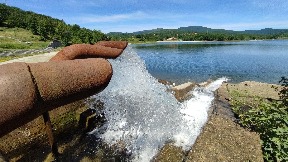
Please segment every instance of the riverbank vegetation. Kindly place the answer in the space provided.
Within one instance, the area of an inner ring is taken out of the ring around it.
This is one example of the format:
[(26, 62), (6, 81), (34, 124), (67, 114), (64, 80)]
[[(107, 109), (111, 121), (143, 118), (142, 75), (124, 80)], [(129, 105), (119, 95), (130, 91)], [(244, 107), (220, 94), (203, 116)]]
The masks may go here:
[(262, 141), (262, 149), (265, 161), (288, 161), (288, 141), (287, 137), (288, 133), (288, 78), (282, 77), (281, 82), (282, 88), (275, 88), (279, 93), (279, 99), (263, 98), (255, 96), (253, 97), (249, 96), (249, 94), (242, 94), (237, 91), (233, 92), (232, 104), (234, 112), (239, 116), (240, 124), (260, 134), (260, 137)]

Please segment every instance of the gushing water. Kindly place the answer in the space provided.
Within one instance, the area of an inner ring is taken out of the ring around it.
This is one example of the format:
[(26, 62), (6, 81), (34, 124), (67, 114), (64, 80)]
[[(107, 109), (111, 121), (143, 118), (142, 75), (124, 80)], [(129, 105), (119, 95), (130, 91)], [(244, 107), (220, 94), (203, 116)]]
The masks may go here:
[(197, 88), (193, 92), (194, 97), (184, 103), (179, 103), (171, 93), (167, 91), (167, 87), (160, 83), (148, 73), (143, 62), (129, 45), (121, 56), (114, 60), (109, 60), (113, 68), (113, 76), (107, 88), (93, 97), (104, 102), (104, 113), (107, 121), (104, 126), (91, 132), (101, 138), (107, 143), (113, 145), (121, 141), (125, 143), (128, 150), (132, 152), (133, 161), (150, 161), (157, 153), (159, 149), (167, 142), (173, 142), (176, 146), (180, 146), (185, 150), (189, 150), (195, 141), (207, 119), (207, 112), (213, 99), (213, 91), (217, 89), (226, 79), (222, 78), (212, 83), (205, 88)]

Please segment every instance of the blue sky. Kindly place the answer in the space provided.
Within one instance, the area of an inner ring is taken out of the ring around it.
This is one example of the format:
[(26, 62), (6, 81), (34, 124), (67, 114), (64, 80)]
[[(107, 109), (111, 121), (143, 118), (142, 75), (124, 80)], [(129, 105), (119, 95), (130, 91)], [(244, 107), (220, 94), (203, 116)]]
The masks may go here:
[(203, 26), (212, 28), (236, 30), (257, 29), (269, 28), (280, 29), (288, 29), (288, 0), (0, 0), (0, 2), (12, 6), (57, 18), (62, 19), (69, 24), (76, 24), (86, 28), (99, 30), (105, 33), (110, 32), (131, 32), (158, 28), (173, 29), (180, 27), (191, 26)]

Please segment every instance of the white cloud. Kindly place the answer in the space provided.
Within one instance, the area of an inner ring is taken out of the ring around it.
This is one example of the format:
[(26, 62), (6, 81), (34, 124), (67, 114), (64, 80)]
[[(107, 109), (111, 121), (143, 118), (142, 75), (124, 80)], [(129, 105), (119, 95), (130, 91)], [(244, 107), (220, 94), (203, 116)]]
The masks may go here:
[(125, 20), (130, 20), (137, 19), (141, 18), (146, 17), (146, 14), (140, 11), (138, 11), (136, 12), (124, 14), (105, 15), (100, 16), (92, 15), (87, 15), (76, 18), (83, 23), (98, 23), (113, 22), (117, 22)]
[(202, 26), (217, 29), (222, 29), (239, 31), (250, 30), (257, 30), (266, 28), (283, 29), (288, 29), (288, 21), (271, 21), (263, 22), (265, 21), (261, 22), (255, 22), (251, 23), (247, 22), (240, 23), (242, 22), (236, 23), (229, 23), (209, 24), (210, 23), (205, 24), (200, 22), (184, 22), (165, 24), (146, 23), (144, 24), (119, 24), (111, 25), (105, 24), (99, 25), (95, 24), (88, 27), (89, 28), (93, 29), (94, 28), (99, 29), (103, 32), (105, 33), (112, 32), (134, 32), (138, 31), (149, 30), (158, 28), (171, 29), (176, 29), (180, 27), (193, 26)]
[(280, 29), (284, 29), (284, 28), (288, 29), (288, 21), (286, 20), (284, 21), (269, 21), (251, 22), (246, 22), (232, 23), (214, 24), (203, 24), (203, 26), (206, 26), (211, 28), (215, 28), (231, 30), (241, 30), (258, 29), (269, 28)]
[(288, 1), (286, 0), (264, 0), (266, 1), (260, 0), (255, 0), (251, 2), (254, 7), (258, 7), (264, 10), (271, 10), (275, 11), (279, 10), (284, 11), (282, 10), (287, 11), (288, 3)]
[[(76, 7), (89, 7), (93, 6), (94, 7), (98, 7), (102, 5), (105, 1), (106, 0), (101, 0), (93, 1), (89, 0), (83, 1), (82, 2), (78, 0), (62, 0), (61, 3), (63, 3), (63, 6), (68, 6), (73, 8)], [(59, 1), (60, 3), (60, 0)]]

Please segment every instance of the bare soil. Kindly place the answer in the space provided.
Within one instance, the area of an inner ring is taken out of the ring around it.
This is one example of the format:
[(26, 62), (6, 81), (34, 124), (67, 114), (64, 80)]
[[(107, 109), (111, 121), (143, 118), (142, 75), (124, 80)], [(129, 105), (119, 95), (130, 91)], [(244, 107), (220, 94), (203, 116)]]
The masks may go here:
[(246, 130), (235, 123), (230, 119), (222, 115), (212, 114), (209, 120), (203, 130), (201, 134), (198, 138), (192, 149), (189, 153), (186, 160), (187, 162), (214, 161), (230, 161), (228, 162), (237, 161), (255, 161), (259, 162), (263, 161), (263, 159), (260, 142), (260, 138), (256, 133)]

